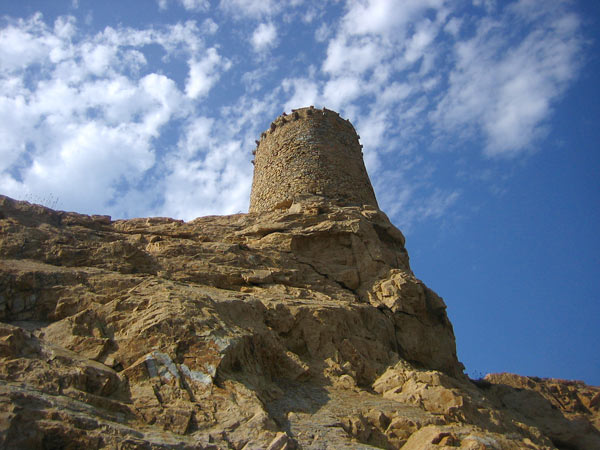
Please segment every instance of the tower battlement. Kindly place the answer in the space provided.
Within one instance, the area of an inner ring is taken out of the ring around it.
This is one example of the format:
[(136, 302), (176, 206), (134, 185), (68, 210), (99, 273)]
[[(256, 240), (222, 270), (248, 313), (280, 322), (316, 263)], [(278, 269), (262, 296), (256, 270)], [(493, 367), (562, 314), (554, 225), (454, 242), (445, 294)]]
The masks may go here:
[(262, 133), (255, 150), (254, 174), (250, 202), (250, 212), (269, 211), (301, 194), (314, 194), (323, 196), (340, 205), (360, 205), (367, 204), (378, 207), (374, 192), (364, 165), (362, 150), (358, 135), (349, 120), (341, 118), (337, 112), (325, 108), (318, 109), (311, 107), (292, 110), (291, 114), (283, 114), (272, 122), (269, 129)]

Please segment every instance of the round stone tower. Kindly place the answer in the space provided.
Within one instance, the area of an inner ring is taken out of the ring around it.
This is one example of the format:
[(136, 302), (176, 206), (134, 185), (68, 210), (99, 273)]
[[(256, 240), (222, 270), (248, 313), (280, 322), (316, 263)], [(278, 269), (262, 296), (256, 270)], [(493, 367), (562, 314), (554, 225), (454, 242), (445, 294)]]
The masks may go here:
[(321, 110), (310, 107), (293, 110), (290, 115), (283, 114), (272, 122), (269, 130), (263, 132), (255, 150), (254, 173), (249, 212), (260, 212), (272, 210), (293, 201), (294, 197), (304, 194), (314, 194), (323, 196), (335, 203), (346, 206), (367, 204), (378, 207), (374, 192), (364, 165), (359, 137), (349, 120), (342, 119), (338, 113), (325, 108)]

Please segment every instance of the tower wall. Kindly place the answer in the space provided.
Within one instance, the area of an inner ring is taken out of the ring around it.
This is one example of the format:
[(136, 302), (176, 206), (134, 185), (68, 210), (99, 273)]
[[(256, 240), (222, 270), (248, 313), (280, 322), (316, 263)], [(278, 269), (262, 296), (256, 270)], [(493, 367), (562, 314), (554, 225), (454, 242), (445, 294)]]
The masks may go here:
[(360, 205), (367, 204), (378, 207), (374, 192), (364, 165), (359, 137), (350, 122), (341, 118), (338, 113), (325, 109), (321, 110), (312, 107), (292, 110), (292, 114), (279, 116), (271, 125), (270, 129), (263, 133), (255, 151), (254, 174), (250, 202), (250, 212), (268, 211), (300, 194), (314, 194), (321, 195), (340, 205)]

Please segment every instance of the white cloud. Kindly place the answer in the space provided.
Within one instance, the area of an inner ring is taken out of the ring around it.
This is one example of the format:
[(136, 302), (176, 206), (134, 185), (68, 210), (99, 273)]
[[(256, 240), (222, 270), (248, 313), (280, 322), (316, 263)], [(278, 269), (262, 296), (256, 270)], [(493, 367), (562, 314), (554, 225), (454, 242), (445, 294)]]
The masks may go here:
[(216, 127), (213, 118), (199, 117), (188, 123), (178, 144), (179, 151), (170, 155), (166, 163), (169, 171), (165, 178), (163, 188), (165, 202), (159, 214), (174, 217), (179, 217), (189, 220), (202, 216), (218, 213), (229, 214), (247, 210), (252, 176), (252, 171), (250, 162), (251, 154), (243, 149), (241, 140)]
[(429, 193), (423, 192), (424, 189), (420, 191), (412, 192), (410, 197), (409, 204), (403, 211), (395, 212), (399, 220), (399, 224), (403, 229), (408, 230), (417, 222), (426, 221), (432, 219), (440, 219), (445, 215), (449, 214), (450, 210), (456, 203), (460, 197), (460, 191), (456, 190), (448, 190), (434, 189)]
[(315, 40), (318, 42), (323, 42), (327, 40), (330, 36), (332, 32), (331, 26), (328, 24), (324, 22), (319, 26), (315, 32)]
[(361, 78), (362, 85), (368, 87), (371, 92), (381, 91), (388, 85), (390, 76), (409, 70), (417, 63), (422, 76), (432, 70), (439, 51), (434, 44), (449, 13), (443, 0), (428, 0), (422, 1), (410, 0), (399, 2), (380, 0), (351, 2), (345, 15), (341, 20), (335, 36), (328, 41), (326, 58), (322, 65), (323, 72), (333, 78), (345, 77), (351, 74)]
[(267, 126), (271, 118), (281, 113), (280, 106), (280, 93), (279, 89), (275, 89), (260, 98), (250, 94), (240, 97), (236, 103), (230, 106), (222, 107), (220, 114), (222, 119), (221, 124), (222, 131), (226, 131), (229, 136), (242, 139), (249, 151), (255, 147), (254, 141)]
[(212, 34), (216, 33), (219, 27), (217, 23), (210, 18), (208, 18), (203, 21), (202, 25), (202, 29), (206, 31), (207, 34)]
[(293, 92), (291, 96), (284, 104), (284, 109), (287, 111), (298, 108), (317, 104), (319, 97), (319, 89), (317, 83), (307, 78), (297, 78), (293, 79), (284, 79), (282, 83), (282, 88), (287, 93)]
[(351, 73), (362, 74), (380, 64), (386, 56), (388, 49), (382, 47), (377, 39), (370, 37), (366, 38), (349, 40), (348, 36), (341, 35), (329, 41), (327, 52), (327, 57), (322, 66), (323, 71), (333, 76)]
[(251, 41), (253, 48), (257, 52), (261, 52), (275, 46), (277, 38), (277, 29), (273, 23), (261, 23), (255, 30), (252, 35)]
[[(29, 106), (29, 115), (39, 124), (29, 128), (21, 141), (23, 146), (34, 146), (29, 156), (33, 159), (30, 165), (20, 168), (18, 179), (11, 177), (0, 183), (0, 189), (18, 197), (26, 192), (51, 193), (76, 210), (86, 212), (105, 210), (108, 201), (119, 202), (124, 195), (140, 181), (145, 173), (155, 163), (155, 154), (151, 140), (158, 136), (161, 127), (170, 119), (185, 109), (183, 98), (172, 81), (161, 75), (151, 74), (143, 78), (136, 84), (124, 78), (85, 84), (80, 91), (68, 87), (57, 79), (40, 87)], [(121, 204), (118, 212), (122, 215), (130, 214), (133, 208), (143, 205)], [(88, 117), (85, 112), (90, 108), (96, 109), (95, 119)], [(19, 129), (10, 131), (13, 135)]]
[[(389, 125), (388, 116), (388, 111), (384, 110), (380, 110), (378, 111), (373, 111), (367, 116), (360, 117), (357, 123), (356, 127), (361, 138), (360, 140), (364, 147), (365, 157), (368, 161), (368, 153), (372, 151), (375, 155), (379, 148), (385, 141), (384, 136)], [(372, 170), (377, 170), (378, 167), (371, 166)], [(370, 158), (373, 160), (374, 156)]]
[(462, 26), (462, 20), (455, 17), (452, 17), (446, 24), (444, 27), (444, 31), (445, 31), (451, 35), (456, 38), (458, 35)]
[(266, 16), (272, 16), (278, 13), (286, 6), (286, 2), (282, 2), (275, 0), (220, 0), (220, 8), (226, 12), (238, 17), (243, 17), (258, 18)]
[(145, 94), (145, 97), (151, 101), (151, 105), (147, 106), (141, 116), (141, 124), (146, 135), (152, 137), (157, 137), (161, 127), (169, 121), (173, 117), (179, 114), (184, 114), (187, 106), (173, 80), (170, 79), (165, 76), (152, 73), (141, 79), (139, 83)]
[(445, 0), (362, 0), (351, 2), (351, 6), (343, 20), (344, 33), (360, 35), (365, 34), (394, 34), (400, 40), (404, 39), (405, 27), (416, 19), (420, 17), (429, 9), (438, 9), (444, 5)]
[(496, 7), (496, 0), (473, 0), (473, 5), (484, 8), (488, 14), (489, 13), (492, 12)]
[(339, 77), (341, 78), (330, 79), (325, 85), (323, 95), (323, 101), (328, 107), (337, 110), (343, 110), (345, 106), (358, 98), (364, 91), (364, 87), (363, 87), (360, 79), (356, 77)]
[(99, 45), (90, 43), (83, 45), (82, 52), (85, 66), (93, 75), (100, 76), (104, 74), (107, 70), (111, 69), (117, 54), (117, 50), (115, 47), (104, 45)]
[(262, 88), (265, 75), (265, 73), (269, 70), (264, 67), (261, 67), (252, 71), (246, 72), (240, 77), (242, 81), (246, 87), (245, 89), (247, 93), (251, 93), (259, 91)]
[(112, 199), (117, 193), (116, 183), (135, 183), (154, 162), (154, 156), (149, 145), (148, 137), (140, 133), (136, 126), (129, 125), (114, 127), (107, 127), (98, 122), (89, 121), (81, 125), (68, 125), (62, 134), (63, 140), (54, 140), (53, 145), (41, 149), (32, 164), (22, 172), (22, 183), (2, 183), (2, 189), (13, 189), (21, 192), (50, 193), (59, 198), (71, 207), (79, 211), (104, 210), (106, 201)]
[(17, 80), (12, 79), (0, 84), (0, 92), (15, 92), (15, 95), (7, 96), (9, 95), (0, 96), (0, 135), (3, 137), (0, 140), (0, 174), (7, 170), (18, 161), (21, 156), (25, 153), (27, 145), (23, 137), (30, 133), (32, 121), (36, 119), (27, 106), (26, 102), (26, 98), (23, 94), (23, 88)]
[(536, 11), (538, 18), (529, 32), (523, 36), (519, 36), (520, 30), (514, 30), (514, 17), (510, 10), (498, 20), (481, 22), (475, 36), (468, 41), (458, 42), (455, 46), (456, 65), (449, 75), (449, 88), (431, 117), (438, 129), (448, 131), (467, 127), (472, 134), (482, 133), (485, 139), (485, 154), (492, 156), (501, 155), (508, 156), (515, 155), (527, 149), (535, 139), (544, 132), (544, 121), (550, 116), (552, 103), (561, 95), (578, 68), (577, 56), (580, 44), (576, 32), (578, 24), (574, 16), (538, 3)]
[[(176, 0), (180, 5), (188, 11), (200, 12), (208, 10), (210, 8), (210, 4), (208, 0)], [(168, 8), (169, 0), (157, 0), (158, 5), (160, 10), (165, 10)]]
[(27, 20), (20, 19), (16, 22), (0, 30), (0, 71), (4, 73), (22, 69), (32, 64), (44, 62), (53, 48), (60, 42), (59, 39), (52, 35), (42, 21), (42, 14), (37, 14)]
[(209, 9), (210, 8), (210, 4), (208, 0), (180, 0), (180, 2), (186, 10), (193, 11), (204, 11)]
[(126, 28), (120, 28), (116, 29), (109, 26), (105, 28), (102, 32), (89, 39), (100, 44), (118, 46), (119, 48), (132, 47), (142, 48), (148, 45), (158, 45), (162, 47), (167, 54), (167, 58), (181, 56), (181, 54), (191, 54), (203, 50), (204, 44), (202, 36), (204, 33), (211, 34), (213, 29), (210, 25), (202, 31), (194, 20), (189, 20), (185, 22), (178, 22), (174, 24), (159, 28), (146, 28), (142, 29)]
[(428, 46), (432, 43), (438, 32), (437, 27), (430, 21), (426, 19), (417, 25), (416, 30), (406, 45), (406, 51), (404, 57), (409, 63), (413, 63), (423, 56)]
[(403, 83), (394, 82), (384, 87), (378, 97), (378, 102), (381, 104), (386, 106), (392, 104), (397, 103), (407, 98), (416, 89), (408, 83), (403, 82)]
[[(212, 48), (205, 51), (200, 32), (194, 21), (155, 29), (107, 28), (95, 35), (81, 35), (72, 17), (59, 17), (50, 29), (38, 14), (27, 20), (14, 21), (0, 31), (0, 132), (3, 136), (0, 145), (0, 192), (19, 198), (26, 194), (37, 196), (50, 193), (70, 208), (83, 212), (100, 212), (110, 208), (111, 213), (123, 217), (145, 212), (154, 199), (139, 194), (150, 191), (143, 178), (159, 162), (154, 145), (166, 124), (191, 114), (191, 103), (174, 81), (166, 76), (148, 71), (145, 47), (151, 44), (161, 46), (170, 57), (188, 57), (191, 66), (185, 93), (194, 98), (205, 95), (215, 83), (221, 71), (229, 68), (229, 63)], [(35, 78), (31, 79), (26, 69), (35, 64), (44, 69), (32, 72)], [(196, 62), (192, 57), (203, 52), (205, 56)]]
[(210, 146), (215, 144), (214, 139), (212, 135), (215, 124), (215, 120), (212, 118), (201, 116), (189, 121), (184, 134), (179, 140), (178, 147), (182, 153), (179, 154), (179, 157), (183, 157), (188, 160), (192, 159), (197, 156), (197, 152), (210, 148)]
[(189, 75), (186, 81), (186, 85), (185, 89), (187, 96), (193, 99), (207, 95), (210, 90), (218, 80), (220, 75), (219, 70), (226, 70), (230, 67), (230, 63), (225, 59), (220, 56), (215, 48), (209, 48), (203, 58), (199, 60), (193, 58), (189, 60)]
[(59, 16), (55, 21), (53, 30), (55, 35), (60, 39), (65, 40), (69, 40), (75, 35), (76, 31), (76, 19), (71, 16)]

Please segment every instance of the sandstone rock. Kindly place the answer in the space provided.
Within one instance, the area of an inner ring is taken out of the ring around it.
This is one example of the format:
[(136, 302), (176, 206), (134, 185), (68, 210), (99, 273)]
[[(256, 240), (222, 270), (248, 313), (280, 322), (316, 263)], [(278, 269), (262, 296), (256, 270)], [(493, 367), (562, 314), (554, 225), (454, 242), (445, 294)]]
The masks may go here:
[(402, 234), (373, 206), (338, 206), (317, 195), (304, 195), (268, 213), (199, 218), (188, 223), (165, 218), (122, 220), (60, 212), (0, 196), (0, 448), (288, 449), (449, 448), (597, 448), (599, 389), (576, 383), (494, 374), (476, 385), (463, 375), (444, 302), (411, 272)]
[(558, 448), (600, 448), (600, 415), (597, 400), (600, 394), (600, 388), (587, 386), (583, 382), (553, 379), (542, 379), (535, 377), (527, 377), (504, 373), (487, 375), (484, 380), (490, 384), (485, 386), (489, 396), (493, 400), (499, 409), (509, 411), (519, 420), (533, 424), (541, 430)]

